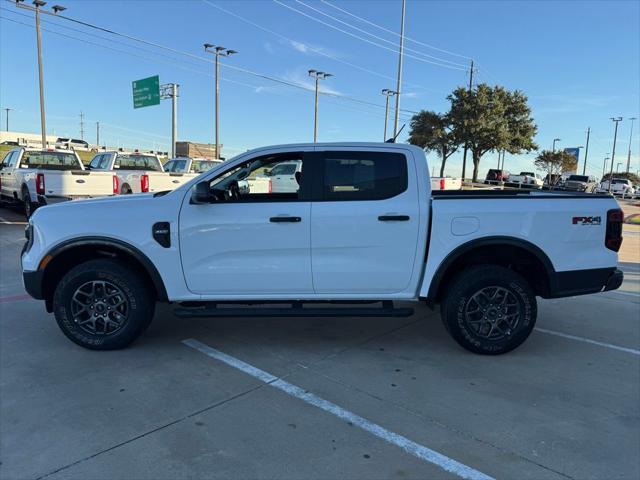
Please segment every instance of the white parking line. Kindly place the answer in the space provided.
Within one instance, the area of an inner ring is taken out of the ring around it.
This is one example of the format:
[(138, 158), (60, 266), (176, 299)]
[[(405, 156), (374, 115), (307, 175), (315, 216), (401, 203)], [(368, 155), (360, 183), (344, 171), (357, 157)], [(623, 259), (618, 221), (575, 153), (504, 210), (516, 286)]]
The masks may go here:
[(276, 377), (269, 373), (215, 349), (194, 339), (186, 339), (182, 343), (226, 364), (252, 376), (257, 379), (290, 395), (347, 421), (387, 442), (424, 461), (435, 465), (461, 478), (473, 480), (493, 480), (493, 478), (481, 472), (456, 461), (446, 456), (417, 443), (403, 436), (390, 431), (333, 403), (323, 399), (294, 385)]
[(5, 219), (2, 217), (0, 217), (0, 224), (15, 225), (27, 225), (27, 222), (15, 222), (9, 221)]
[(586, 338), (559, 332), (536, 327), (535, 330), (540, 332), (565, 338), (583, 342), (600, 346), (631, 354), (640, 356), (640, 350), (624, 347), (619, 346)]

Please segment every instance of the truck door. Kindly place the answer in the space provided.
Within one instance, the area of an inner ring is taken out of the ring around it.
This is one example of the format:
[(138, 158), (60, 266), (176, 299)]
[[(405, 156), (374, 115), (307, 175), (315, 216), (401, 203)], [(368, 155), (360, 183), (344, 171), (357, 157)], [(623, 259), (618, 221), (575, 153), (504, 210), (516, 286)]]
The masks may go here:
[(371, 152), (326, 150), (315, 152), (314, 158), (317, 168), (311, 226), (313, 285), (316, 293), (331, 294), (383, 294), (401, 292), (408, 288), (414, 268), (420, 223), (418, 189), (413, 158), (408, 158), (404, 153), (387, 151)]
[(185, 197), (180, 216), (180, 247), (183, 270), (188, 288), (194, 293), (210, 296), (219, 295), (228, 298), (246, 296), (261, 298), (279, 294), (287, 296), (313, 293), (311, 273), (310, 240), (311, 203), (308, 198), (305, 176), (301, 176), (301, 184), (291, 192), (251, 191), (250, 185), (255, 184), (255, 180), (277, 164), (289, 160), (304, 160), (304, 153), (262, 155), (207, 177), (212, 198), (207, 204), (193, 204), (190, 193)]

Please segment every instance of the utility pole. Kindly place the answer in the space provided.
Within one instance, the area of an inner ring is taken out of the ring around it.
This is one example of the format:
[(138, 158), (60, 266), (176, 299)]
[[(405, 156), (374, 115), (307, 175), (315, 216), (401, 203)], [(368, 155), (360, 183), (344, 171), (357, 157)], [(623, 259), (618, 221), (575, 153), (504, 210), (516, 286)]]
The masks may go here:
[(630, 117), (631, 123), (628, 153), (626, 172), (628, 176), (630, 170), (631, 155), (632, 143), (632, 138), (634, 122), (636, 119), (636, 117), (632, 117), (631, 119)]
[(383, 141), (386, 141), (387, 137), (387, 129), (388, 117), (389, 101), (389, 97), (396, 95), (397, 92), (394, 91), (389, 89), (383, 89), (381, 93), (385, 96), (385, 111), (384, 128), (384, 132)]
[[(174, 83), (170, 83), (161, 85), (161, 90), (160, 95), (161, 99), (165, 99), (172, 98), (172, 124), (171, 157), (175, 159), (176, 155), (177, 129), (177, 107), (178, 89), (179, 85)], [(216, 148), (216, 156), (220, 157), (219, 156), (217, 146)]]
[(12, 108), (4, 108), (4, 109), (6, 112), (6, 130), (8, 133), (9, 129), (9, 112), (13, 110)]
[(319, 80), (328, 78), (334, 75), (324, 72), (311, 69), (308, 72), (309, 76), (315, 78), (315, 97), (314, 120), (314, 132), (313, 139), (314, 143), (317, 142), (317, 136), (318, 114), (318, 107), (319, 85)]
[[(219, 56), (226, 57), (238, 53), (237, 51), (220, 46), (216, 46), (212, 44), (206, 43), (204, 45), (205, 52), (215, 55), (215, 149), (216, 157), (220, 158), (219, 126)], [(175, 141), (174, 143), (174, 149), (175, 147)]]
[[(463, 182), (464, 181), (466, 172), (466, 165), (468, 149), (468, 144), (469, 143), (465, 142), (463, 153), (462, 177)], [(472, 59), (471, 61), (469, 75), (469, 93), (471, 93), (473, 86), (474, 61)], [(466, 119), (465, 122), (466, 124)]]
[(402, 6), (401, 23), (400, 32), (399, 55), (396, 91), (396, 99), (394, 123), (394, 128), (393, 132), (394, 138), (397, 137), (400, 108), (400, 99), (402, 79), (403, 56), (404, 42), (404, 28), (405, 20), (406, 0), (402, 0)]
[(53, 12), (41, 9), (47, 3), (42, 0), (33, 0), (33, 7), (23, 4), (24, 0), (16, 0), (16, 7), (36, 12), (35, 13), (36, 33), (38, 60), (39, 89), (40, 101), (41, 131), (42, 148), (47, 148), (46, 133), (45, 108), (44, 93), (43, 65), (42, 58), (41, 36), (40, 25), (40, 14), (43, 13), (51, 15), (55, 15), (60, 12), (65, 10), (65, 7), (58, 5), (52, 7)]
[(615, 123), (614, 138), (612, 153), (611, 162), (610, 174), (609, 181), (609, 186), (608, 190), (610, 194), (612, 190), (613, 178), (613, 168), (615, 156), (615, 150), (616, 146), (617, 136), (618, 125), (621, 120), (622, 122), (622, 117), (611, 117), (611, 120)]
[(98, 120), (96, 123), (96, 145), (98, 148), (99, 150), (100, 144), (100, 123)]
[(587, 132), (586, 144), (585, 151), (585, 155), (583, 169), (583, 175), (587, 174), (586, 173), (586, 170), (588, 154), (589, 145), (590, 133), (590, 127), (588, 127)]
[(80, 136), (83, 141), (84, 139), (84, 115), (82, 111), (81, 110), (79, 117), (80, 115)]

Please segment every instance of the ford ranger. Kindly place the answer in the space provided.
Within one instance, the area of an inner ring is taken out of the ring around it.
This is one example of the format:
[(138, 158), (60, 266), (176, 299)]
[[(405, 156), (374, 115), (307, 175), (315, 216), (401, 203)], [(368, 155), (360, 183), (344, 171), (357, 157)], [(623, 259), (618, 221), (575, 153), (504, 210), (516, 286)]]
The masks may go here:
[[(27, 239), (21, 258), (25, 288), (32, 297), (43, 300), (67, 338), (89, 349), (113, 349), (127, 346), (150, 325), (157, 301), (173, 303), (175, 315), (183, 317), (292, 316), (407, 316), (412, 314), (411, 301), (440, 306), (441, 317), (449, 333), (464, 349), (483, 354), (501, 354), (516, 348), (529, 336), (537, 319), (536, 297), (553, 298), (594, 293), (619, 288), (624, 276), (617, 266), (617, 253), (622, 241), (622, 213), (612, 196), (530, 191), (432, 191), (425, 153), (416, 146), (389, 143), (320, 143), (267, 147), (246, 152), (219, 165), (170, 192), (115, 197), (44, 207), (33, 215), (26, 230)], [(238, 187), (241, 181), (284, 162), (300, 162), (297, 190), (284, 192), (256, 192)]]
[(26, 217), (29, 218), (35, 209), (42, 205), (47, 205), (63, 201), (108, 196), (118, 193), (117, 177), (106, 172), (90, 172), (85, 169), (80, 159), (75, 152), (67, 150), (51, 149), (46, 150), (22, 147), (9, 151), (0, 164), (0, 199), (15, 203), (22, 203)]

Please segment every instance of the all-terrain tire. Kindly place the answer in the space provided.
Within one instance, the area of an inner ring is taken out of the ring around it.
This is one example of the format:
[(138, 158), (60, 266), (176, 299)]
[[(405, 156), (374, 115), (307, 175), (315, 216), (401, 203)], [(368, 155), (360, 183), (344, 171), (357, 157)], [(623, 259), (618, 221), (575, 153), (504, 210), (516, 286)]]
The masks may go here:
[(536, 297), (529, 283), (518, 273), (507, 268), (493, 265), (478, 265), (466, 269), (457, 275), (447, 287), (447, 291), (441, 303), (441, 316), (447, 330), (457, 343), (471, 352), (488, 355), (496, 355), (506, 353), (516, 348), (526, 340), (535, 326), (537, 311)]
[(141, 274), (130, 268), (125, 263), (111, 259), (97, 259), (85, 262), (71, 269), (62, 279), (56, 288), (53, 299), (53, 307), (56, 320), (63, 333), (75, 343), (86, 348), (96, 350), (112, 350), (126, 347), (140, 336), (149, 325), (154, 315), (155, 303), (155, 293), (152, 287)]

